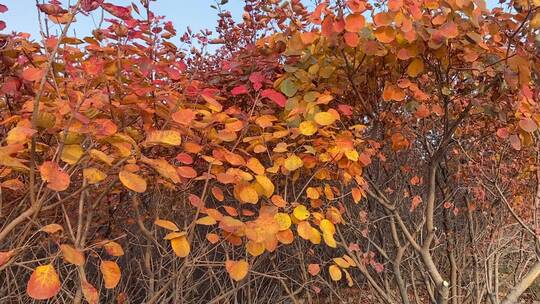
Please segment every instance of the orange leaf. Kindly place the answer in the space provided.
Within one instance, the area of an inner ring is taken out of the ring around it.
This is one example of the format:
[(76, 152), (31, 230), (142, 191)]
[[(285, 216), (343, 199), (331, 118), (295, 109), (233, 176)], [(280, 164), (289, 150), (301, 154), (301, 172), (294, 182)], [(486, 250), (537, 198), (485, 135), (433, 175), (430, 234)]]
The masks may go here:
[(395, 38), (395, 32), (393, 28), (389, 26), (383, 26), (385, 27), (381, 27), (377, 28), (374, 32), (374, 37), (375, 35), (376, 39), (383, 43), (388, 43), (392, 42)]
[(399, 11), (403, 6), (403, 0), (389, 0), (388, 3), (388, 9), (393, 12)]
[(0, 266), (1, 266), (8, 262), (11, 257), (13, 257), (14, 253), (14, 251), (12, 250), (5, 252), (0, 252)]
[(207, 239), (210, 243), (215, 244), (220, 240), (219, 235), (218, 235), (214, 233), (208, 233), (206, 236)]
[(156, 145), (173, 146), (177, 146), (181, 144), (181, 136), (179, 132), (174, 130), (161, 130), (155, 131), (149, 133), (145, 141), (145, 145)]
[(342, 276), (342, 273), (339, 267), (335, 265), (331, 265), (329, 268), (329, 272), (332, 280), (334, 281), (338, 281), (341, 280)]
[(61, 283), (58, 275), (52, 264), (49, 264), (36, 267), (29, 280), (27, 286), (27, 294), (34, 299), (41, 300), (45, 300), (53, 297), (60, 291), (61, 287)]
[(402, 101), (404, 100), (406, 96), (403, 90), (400, 88), (394, 85), (387, 83), (385, 86), (382, 97), (384, 101), (392, 101), (390, 100), (398, 101)]
[(190, 249), (190, 245), (185, 235), (178, 237), (170, 240), (171, 244), (172, 247), (175, 254), (180, 257), (185, 257), (189, 255)]
[(439, 30), (443, 37), (448, 38), (448, 39), (455, 38), (459, 35), (459, 32), (456, 23), (450, 21), (442, 25)]
[(356, 14), (351, 14), (346, 17), (345, 20), (345, 29), (347, 32), (351, 32), (356, 33), (360, 31), (363, 28), (365, 24), (365, 19), (363, 15), (359, 13), (354, 13)]
[(213, 195), (218, 201), (222, 202), (224, 200), (224, 196), (223, 191), (219, 188), (215, 186), (214, 185), (211, 189), (211, 191)]
[(172, 120), (176, 122), (183, 125), (189, 125), (195, 117), (196, 113), (193, 110), (189, 109), (182, 109), (172, 114)]
[(97, 289), (95, 287), (85, 280), (83, 280), (81, 284), (82, 292), (84, 296), (84, 297), (89, 304), (98, 304), (99, 302), (99, 293)]
[(193, 178), (197, 177), (198, 174), (197, 173), (192, 167), (188, 166), (179, 166), (181, 167), (177, 167), (176, 169), (179, 175), (185, 178)]
[(61, 250), (65, 261), (72, 264), (79, 266), (83, 266), (85, 262), (85, 257), (83, 253), (72, 246), (67, 244), (63, 244), (59, 246)]
[(309, 264), (308, 267), (308, 271), (312, 276), (316, 276), (320, 271), (320, 265), (318, 264)]
[(196, 224), (209, 226), (212, 225), (214, 225), (218, 222), (215, 219), (209, 216), (205, 216), (205, 217), (200, 218), (195, 221)]
[(156, 225), (169, 230), (174, 231), (178, 231), (180, 230), (175, 223), (172, 222), (167, 220), (160, 219), (156, 219), (154, 223)]
[(423, 72), (424, 68), (424, 64), (422, 60), (423, 59), (416, 58), (411, 62), (407, 68), (407, 72), (409, 76), (413, 77), (417, 77), (419, 74)]
[(131, 190), (136, 192), (141, 193), (145, 192), (147, 187), (146, 181), (140, 176), (138, 175), (125, 170), (123, 170), (119, 172), (119, 178), (123, 185), (127, 188)]
[(115, 288), (119, 282), (121, 278), (121, 271), (117, 263), (113, 261), (109, 261), (105, 260), (101, 262), (100, 266), (100, 270), (103, 276), (105, 287), (105, 288), (110, 289)]
[(265, 171), (265, 169), (258, 159), (252, 157), (247, 161), (246, 166), (252, 171), (258, 175), (264, 175)]
[(103, 245), (103, 247), (109, 255), (118, 257), (124, 255), (124, 251), (120, 244), (117, 244), (119, 243), (113, 241), (109, 241)]
[(249, 269), (249, 264), (248, 262), (244, 260), (236, 261), (231, 260), (227, 260), (225, 263), (225, 267), (231, 278), (235, 281), (240, 281), (244, 278), (245, 278), (248, 273)]
[(39, 230), (45, 232), (49, 234), (52, 234), (63, 231), (63, 227), (58, 224), (52, 223), (54, 224), (49, 224), (45, 226), (44, 226)]
[(31, 81), (37, 81), (42, 79), (45, 74), (45, 72), (43, 69), (32, 67), (27, 67), (29, 68), (24, 69), (22, 73), (22, 77), (24, 80)]
[(52, 190), (57, 191), (63, 191), (67, 189), (70, 183), (70, 179), (69, 175), (62, 170), (56, 162), (46, 161), (39, 168), (40, 173), (43, 180), (47, 182), (47, 187)]
[(287, 202), (279, 195), (273, 195), (271, 199), (271, 201), (274, 205), (278, 207), (283, 208), (287, 205)]
[(357, 33), (348, 32), (343, 35), (346, 45), (347, 45), (351, 47), (355, 47), (358, 46), (360, 39), (359, 41), (359, 37)]

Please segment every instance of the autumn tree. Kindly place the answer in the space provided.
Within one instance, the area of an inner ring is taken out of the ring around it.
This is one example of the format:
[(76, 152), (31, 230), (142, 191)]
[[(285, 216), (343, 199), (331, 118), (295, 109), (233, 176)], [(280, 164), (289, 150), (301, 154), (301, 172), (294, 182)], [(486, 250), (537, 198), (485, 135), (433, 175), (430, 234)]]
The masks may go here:
[[(97, 0), (80, 0), (66, 8), (56, 1), (38, 4), (42, 38), (16, 32), (3, 34), (1, 58), (0, 235), (0, 299), (10, 304), (32, 299), (82, 303), (142, 303), (317, 302), (414, 303), (514, 303), (539, 299), (532, 287), (540, 272), (538, 207), (540, 203), (539, 80), (540, 2), (504, 2), (489, 8), (483, 0), (366, 1), (319, 1), (313, 5), (297, 0), (246, 0), (241, 22), (233, 20), (224, 0), (214, 5), (219, 21), (215, 31), (177, 33), (171, 22), (152, 13), (153, 1), (143, 0), (128, 6)], [(87, 37), (71, 37), (69, 27), (87, 14), (101, 15), (100, 27)], [(47, 31), (52, 24), (63, 29), (57, 37)]]

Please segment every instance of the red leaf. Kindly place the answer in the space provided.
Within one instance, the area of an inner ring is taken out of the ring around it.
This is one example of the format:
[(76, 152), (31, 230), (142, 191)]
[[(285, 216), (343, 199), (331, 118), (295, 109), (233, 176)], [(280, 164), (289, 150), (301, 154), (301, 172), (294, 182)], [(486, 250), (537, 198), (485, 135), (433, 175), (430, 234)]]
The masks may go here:
[(354, 109), (350, 106), (345, 104), (339, 104), (338, 106), (338, 110), (343, 114), (347, 116), (351, 116), (353, 113), (352, 109)]
[(17, 94), (16, 93), (19, 89), (21, 85), (21, 83), (19, 79), (14, 77), (6, 77), (4, 82), (1, 88), (1, 91), (6, 94), (13, 95)]
[(413, 197), (410, 210), (411, 212), (415, 210), (418, 206), (419, 205), (422, 203), (422, 198), (419, 196), (417, 195)]
[(282, 94), (278, 92), (273, 89), (266, 89), (262, 91), (261, 96), (264, 97), (268, 98), (278, 105), (282, 107), (284, 107), (286, 103), (287, 100), (285, 96)]
[(132, 18), (131, 17), (131, 11), (129, 7), (118, 6), (109, 3), (105, 3), (101, 5), (105, 10), (114, 16), (124, 20)]
[(249, 80), (251, 81), (255, 90), (259, 90), (262, 86), (262, 84), (265, 80), (264, 75), (260, 72), (254, 72), (249, 76)]
[(235, 96), (243, 94), (247, 94), (248, 92), (248, 91), (245, 85), (241, 85), (232, 89), (231, 92), (232, 95)]
[(102, 4), (104, 0), (82, 0), (81, 7), (84, 11), (88, 12), (92, 11), (96, 9)]
[(517, 135), (513, 134), (515, 135), (511, 135), (509, 139), (511, 145), (514, 149), (518, 151), (521, 150), (521, 142), (520, 138)]
[(177, 69), (170, 67), (166, 68), (166, 70), (169, 77), (173, 80), (180, 80), (181, 78), (181, 73)]
[(39, 10), (48, 15), (54, 15), (52, 16), (64, 14), (68, 12), (59, 5), (55, 4), (39, 4), (37, 5), (39, 9)]

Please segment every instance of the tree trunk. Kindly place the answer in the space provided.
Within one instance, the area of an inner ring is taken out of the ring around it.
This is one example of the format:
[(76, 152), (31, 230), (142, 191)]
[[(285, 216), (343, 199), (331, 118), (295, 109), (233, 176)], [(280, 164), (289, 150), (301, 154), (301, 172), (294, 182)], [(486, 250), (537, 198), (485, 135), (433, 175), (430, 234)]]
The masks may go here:
[(527, 274), (517, 285), (512, 288), (510, 292), (506, 297), (500, 304), (512, 304), (517, 303), (518, 298), (520, 297), (525, 290), (533, 284), (540, 274), (540, 261), (535, 264)]

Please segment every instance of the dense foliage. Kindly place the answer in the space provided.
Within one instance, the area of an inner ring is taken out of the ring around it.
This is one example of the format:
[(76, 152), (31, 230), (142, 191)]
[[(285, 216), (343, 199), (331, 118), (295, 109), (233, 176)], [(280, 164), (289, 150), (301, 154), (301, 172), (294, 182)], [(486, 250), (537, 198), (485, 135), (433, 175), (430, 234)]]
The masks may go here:
[[(219, 18), (214, 37), (210, 31), (178, 33), (169, 21), (152, 13), (153, 1), (145, 0), (124, 7), (114, 1), (80, 0), (67, 7), (53, 0), (38, 5), (42, 38), (20, 33), (2, 34), (0, 60), (0, 302), (21, 303), (34, 299), (62, 303), (280, 303), (322, 302), (389, 303), (515, 303), (540, 299), (533, 283), (540, 274), (540, 137), (539, 71), (540, 55), (540, 2), (519, 0), (488, 8), (484, 0), (393, 0), (369, 2), (358, 0), (316, 1), (246, 0), (242, 22), (237, 23), (226, 10), (226, 0), (213, 6)], [(102, 18), (90, 37), (73, 37), (69, 27), (89, 13)], [(50, 35), (51, 27), (62, 28), (61, 35)], [(10, 9), (0, 4), (0, 13)]]

